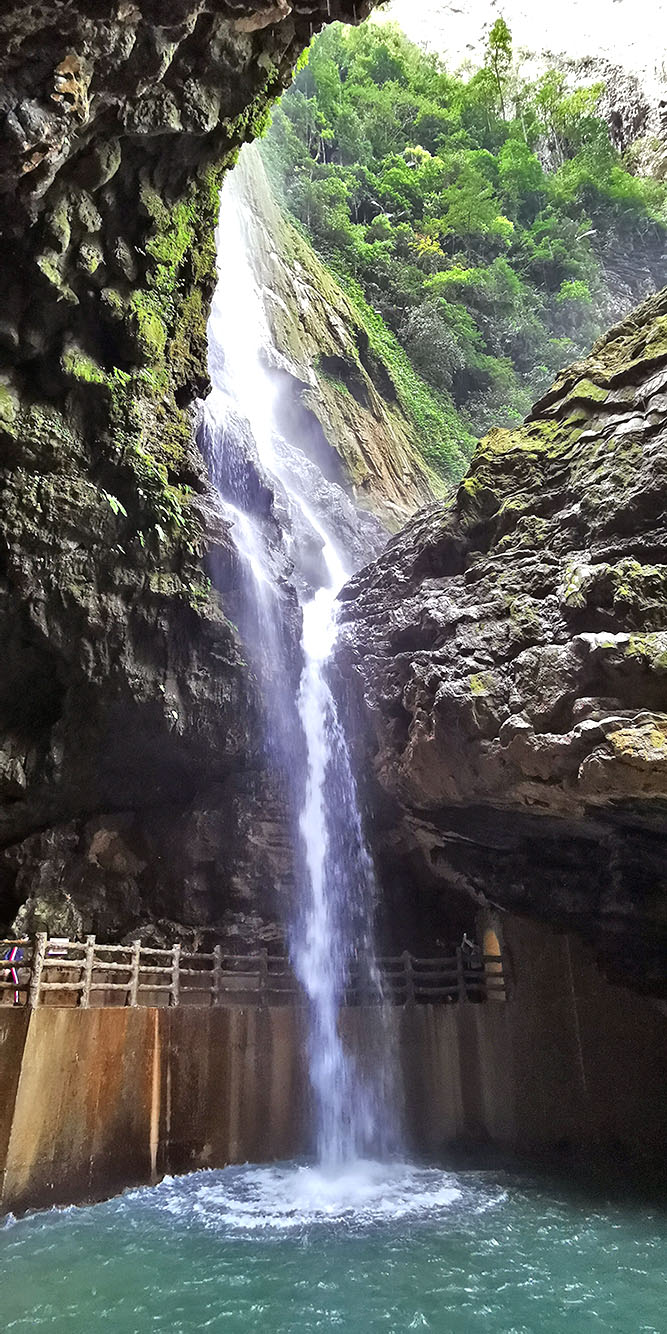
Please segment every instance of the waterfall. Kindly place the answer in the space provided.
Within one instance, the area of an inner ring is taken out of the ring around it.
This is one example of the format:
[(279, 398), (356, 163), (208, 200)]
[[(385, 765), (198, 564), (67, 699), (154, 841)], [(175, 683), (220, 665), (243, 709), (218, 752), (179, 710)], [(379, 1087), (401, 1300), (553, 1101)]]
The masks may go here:
[(307, 785), (299, 823), (305, 858), (304, 897), (291, 932), (293, 963), (311, 1003), (309, 1042), (310, 1070), (318, 1111), (318, 1157), (330, 1166), (372, 1152), (384, 1155), (391, 1146), (391, 1111), (387, 1102), (382, 1063), (374, 1071), (375, 1079), (363, 1078), (346, 1051), (339, 1030), (339, 1014), (352, 962), (366, 966), (368, 998), (381, 1003), (380, 983), (374, 961), (373, 936), (373, 908), (376, 895), (372, 862), (364, 839), (348, 748), (325, 672), (336, 638), (335, 597), (344, 580), (344, 569), (331, 542), (323, 548), (330, 579), (303, 607), (303, 668), (299, 691), (299, 712), (307, 748)]
[[(295, 816), (296, 894), (287, 928), (291, 962), (307, 997), (309, 1070), (314, 1102), (318, 1161), (330, 1168), (368, 1155), (385, 1156), (395, 1145), (390, 1053), (372, 937), (376, 887), (372, 861), (364, 838), (350, 756), (327, 673), (336, 638), (336, 597), (353, 567), (312, 502), (305, 459), (277, 429), (274, 412), (275, 392), (272, 368), (278, 363), (261, 290), (251, 260), (256, 222), (236, 173), (228, 177), (222, 193), (217, 239), (219, 279), (209, 323), (209, 367), (213, 386), (205, 407), (203, 449), (232, 525), (232, 536), (247, 573), (243, 630), (267, 698), (268, 742), (289, 780)], [(362, 1070), (346, 1045), (339, 1023), (353, 967), (356, 984), (376, 1008), (380, 1038)], [(279, 588), (285, 570), (292, 570), (291, 583), (298, 591), (302, 617), (300, 682), (290, 672), (285, 656), (284, 598)], [(341, 489), (320, 477), (317, 488), (334, 492)], [(276, 577), (278, 554), (283, 561), (282, 575)]]

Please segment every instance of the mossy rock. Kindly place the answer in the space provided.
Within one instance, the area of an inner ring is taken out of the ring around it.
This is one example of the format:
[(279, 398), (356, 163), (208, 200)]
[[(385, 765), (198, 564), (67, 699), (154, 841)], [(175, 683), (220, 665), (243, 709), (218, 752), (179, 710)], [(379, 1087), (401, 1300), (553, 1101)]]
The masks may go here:
[(667, 719), (663, 721), (658, 719), (637, 726), (619, 729), (608, 734), (607, 740), (618, 760), (635, 768), (647, 770), (657, 770), (661, 773), (667, 771)]
[(167, 333), (158, 311), (158, 304), (151, 301), (149, 296), (141, 290), (132, 295), (127, 316), (128, 331), (135, 341), (138, 355), (143, 363), (150, 366), (160, 362), (164, 354), (167, 340)]
[(67, 378), (81, 384), (107, 385), (107, 374), (95, 360), (75, 344), (70, 342), (65, 346), (61, 358), (61, 368), (63, 373)]
[(638, 635), (631, 635), (625, 651), (625, 656), (650, 670), (661, 675), (667, 674), (667, 631)]
[(497, 683), (495, 678), (490, 672), (482, 672), (469, 675), (468, 680), (470, 691), (473, 696), (480, 696), (491, 695), (497, 687)]
[(8, 380), (4, 378), (0, 380), (0, 428), (11, 428), (15, 422), (20, 402), (18, 391)]
[(590, 404), (597, 404), (604, 403), (609, 396), (609, 388), (598, 384), (589, 378), (584, 378), (578, 382), (572, 390), (567, 396), (565, 402), (569, 404), (581, 401)]
[(489, 519), (497, 513), (499, 506), (498, 498), (495, 492), (478, 477), (474, 475), (468, 475), (460, 485), (457, 492), (457, 502), (463, 526), (474, 525)]

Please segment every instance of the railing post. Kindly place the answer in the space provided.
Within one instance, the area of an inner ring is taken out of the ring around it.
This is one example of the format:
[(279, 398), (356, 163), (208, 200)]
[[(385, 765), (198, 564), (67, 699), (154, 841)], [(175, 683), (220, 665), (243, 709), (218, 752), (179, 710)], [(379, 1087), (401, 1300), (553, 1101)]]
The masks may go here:
[(41, 978), (47, 946), (47, 933), (38, 933), (35, 938), (31, 967), (31, 975), (28, 1002), (29, 1008), (33, 1009), (39, 1006)]
[(181, 946), (180, 943), (173, 945), (172, 956), (170, 1001), (173, 1006), (178, 1006), (180, 994), (180, 962)]
[(94, 956), (95, 942), (96, 938), (94, 934), (86, 936), (86, 945), (83, 968), (83, 974), (79, 999), (79, 1006), (82, 1008), (89, 1008)]
[(415, 1005), (415, 990), (413, 961), (410, 952), (406, 950), (402, 955), (405, 975), (405, 1004), (411, 1007)]
[(219, 1006), (221, 1002), (222, 974), (222, 945), (216, 944), (213, 951), (214, 958), (213, 965), (212, 990), (212, 1005)]
[(268, 1001), (268, 950), (265, 948), (260, 951), (259, 960), (259, 988), (260, 994), (259, 1001), (261, 1006), (265, 1006)]
[(140, 974), (140, 963), (141, 939), (137, 939), (132, 942), (132, 952), (130, 968), (130, 979), (128, 1001), (129, 1007), (136, 1008), (138, 1005), (138, 993)]
[(456, 949), (457, 973), (458, 997), (459, 1003), (464, 1003), (468, 1001), (465, 963), (463, 952), (460, 946)]

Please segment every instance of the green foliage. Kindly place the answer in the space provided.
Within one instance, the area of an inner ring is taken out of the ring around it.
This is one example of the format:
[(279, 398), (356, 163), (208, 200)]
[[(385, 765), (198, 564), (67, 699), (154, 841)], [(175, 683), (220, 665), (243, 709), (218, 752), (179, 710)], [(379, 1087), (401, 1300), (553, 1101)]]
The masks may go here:
[(492, 26), (487, 42), (485, 68), (491, 73), (497, 90), (500, 114), (505, 118), (505, 101), (507, 84), (512, 70), (512, 41), (510, 31), (504, 18), (499, 17)]
[(101, 493), (108, 504), (112, 512), (116, 516), (121, 515), (127, 519), (127, 510), (120, 500), (114, 495), (103, 489)]
[(263, 150), (269, 171), (283, 201), (352, 296), (376, 346), (388, 360), (399, 397), (411, 415), (428, 457), (448, 477), (463, 467), (473, 435), (496, 425), (515, 425), (563, 364), (583, 352), (618, 312), (611, 274), (615, 256), (621, 256), (626, 274), (636, 254), (644, 267), (648, 247), (657, 282), (667, 280), (667, 184), (635, 176), (614, 148), (598, 111), (602, 85), (572, 88), (559, 71), (548, 71), (532, 84), (521, 81), (513, 65), (511, 33), (499, 18), (489, 32), (484, 66), (465, 82), (449, 73), (439, 58), (412, 45), (395, 25), (329, 26), (310, 46), (307, 59), (276, 110)]
[(63, 352), (61, 359), (61, 365), (63, 372), (67, 377), (75, 382), (90, 384), (105, 384), (105, 373), (96, 361), (74, 344), (69, 343)]
[(588, 284), (582, 280), (566, 280), (561, 285), (556, 298), (559, 303), (566, 301), (571, 301), (586, 305), (590, 305), (592, 301), (590, 290)]
[(427, 384), (416, 372), (412, 361), (379, 314), (368, 305), (359, 284), (341, 275), (348, 294), (359, 314), (368, 334), (372, 351), (379, 355), (388, 369), (400, 403), (415, 428), (417, 438), (427, 461), (444, 478), (457, 478), (462, 475), (474, 448), (474, 440), (462, 424), (449, 398)]

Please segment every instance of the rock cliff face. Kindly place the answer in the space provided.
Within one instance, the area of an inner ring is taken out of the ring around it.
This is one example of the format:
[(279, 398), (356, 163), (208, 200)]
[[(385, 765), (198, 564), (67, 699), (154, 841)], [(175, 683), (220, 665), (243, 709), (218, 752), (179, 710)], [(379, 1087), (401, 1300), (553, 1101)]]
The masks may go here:
[(608, 974), (662, 993), (667, 986), (667, 563), (667, 291), (648, 301), (596, 345), (589, 359), (567, 368), (518, 431), (494, 431), (482, 441), (451, 509), (436, 505), (418, 515), (377, 560), (344, 590), (344, 632), (340, 668), (352, 680), (350, 706), (366, 719), (359, 759), (373, 771), (376, 839), (390, 885), (410, 884), (415, 917), (435, 920), (465, 895), (574, 928), (595, 944)]
[[(5, 10), (0, 18), (0, 207), (2, 214), (0, 345), (0, 637), (0, 926), (61, 929), (117, 934), (164, 918), (192, 926), (243, 929), (248, 913), (272, 915), (268, 885), (281, 889), (288, 879), (284, 811), (264, 762), (258, 693), (233, 624), (237, 574), (233, 544), (193, 442), (189, 406), (206, 387), (206, 313), (215, 278), (214, 234), (219, 184), (242, 143), (254, 136), (312, 32), (329, 17), (354, 20), (367, 11), (349, 0), (227, 3), (223, 0), (41, 0)], [(215, 569), (218, 588), (212, 591), (206, 569)]]
[[(0, 926), (106, 935), (220, 931), (244, 941), (267, 931), (290, 881), (287, 813), (264, 753), (260, 699), (237, 634), (239, 571), (229, 530), (194, 443), (190, 407), (206, 388), (206, 313), (215, 278), (214, 232), (219, 184), (242, 144), (254, 136), (312, 31), (328, 18), (361, 19), (369, 6), (348, 0), (107, 0), (32, 0), (0, 16), (0, 206), (2, 213), (0, 344)], [(598, 345), (589, 361), (567, 370), (519, 432), (495, 432), (483, 442), (453, 507), (423, 512), (348, 589), (343, 664), (360, 688), (348, 701), (368, 725), (357, 730), (361, 760), (372, 759), (377, 840), (388, 890), (436, 927), (441, 904), (480, 898), (576, 927), (596, 943), (609, 971), (658, 990), (666, 928), (664, 854), (667, 807), (666, 463), (667, 297), (649, 302)], [(273, 324), (292, 422), (319, 422), (319, 454), (386, 520), (425, 496), (429, 480), (412, 461), (411, 444), (358, 331), (332, 326), (318, 360), (312, 326), (287, 318), (278, 300)], [(315, 307), (300, 239), (293, 237), (291, 288)], [(389, 425), (400, 466), (384, 467), (375, 437)], [(348, 446), (336, 453), (324, 422), (333, 414)], [(274, 254), (262, 259), (279, 290)]]
[(387, 366), (371, 347), (367, 333), (348, 298), (306, 240), (284, 216), (273, 197), (257, 146), (244, 152), (236, 169), (251, 237), (250, 249), (258, 282), (265, 293), (271, 336), (279, 355), (273, 368), (277, 386), (277, 419), (286, 437), (318, 465), (326, 478), (343, 486), (360, 506), (378, 515), (385, 530), (394, 531), (420, 506), (444, 491), (444, 484), (425, 463), (411, 425), (401, 407)]

